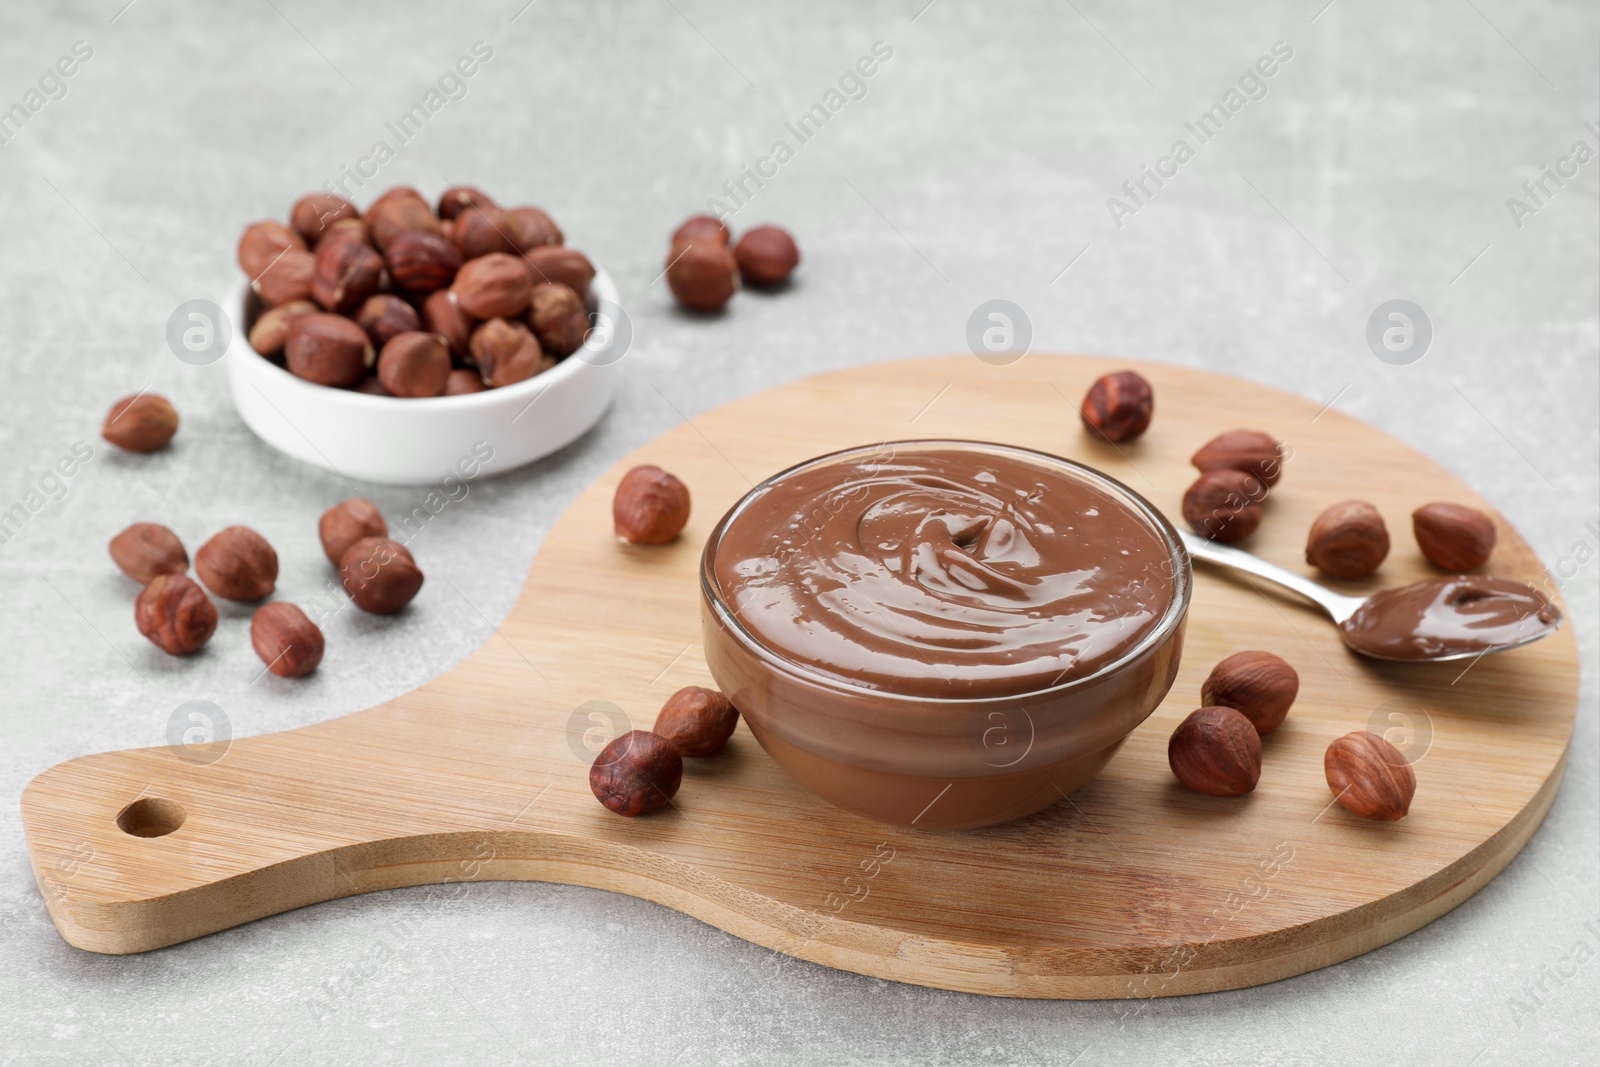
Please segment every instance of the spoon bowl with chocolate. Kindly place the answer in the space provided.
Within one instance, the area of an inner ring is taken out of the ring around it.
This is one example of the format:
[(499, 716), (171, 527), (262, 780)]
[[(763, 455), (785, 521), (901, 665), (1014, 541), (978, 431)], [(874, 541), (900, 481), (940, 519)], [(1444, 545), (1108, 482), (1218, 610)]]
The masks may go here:
[(842, 808), (880, 820), (921, 829), (964, 829), (1001, 823), (1054, 805), (1095, 776), (1165, 696), (1177, 673), (1192, 579), (1188, 559), (1172, 525), (1139, 494), (1092, 468), (1023, 448), (967, 441), (901, 441), (834, 452), (783, 471), (755, 487), (722, 518), (709, 537), (701, 562), (702, 622), (709, 670), (767, 752), (801, 783)]
[(1424, 580), (1364, 597), (1346, 596), (1248, 553), (1185, 533), (1182, 540), (1193, 558), (1263, 578), (1320, 605), (1337, 626), (1346, 645), (1359, 654), (1378, 659), (1412, 662), (1439, 662), (1471, 658), (1516, 648), (1554, 633), (1564, 620), (1558, 608), (1537, 589), (1516, 580), (1486, 576), (1458, 575)]

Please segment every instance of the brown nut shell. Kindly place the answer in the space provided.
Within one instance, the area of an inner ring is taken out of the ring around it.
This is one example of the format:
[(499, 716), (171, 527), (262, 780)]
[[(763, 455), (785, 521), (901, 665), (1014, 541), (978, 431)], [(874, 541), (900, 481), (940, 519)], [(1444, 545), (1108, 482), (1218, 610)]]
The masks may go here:
[(732, 248), (743, 283), (756, 287), (774, 287), (786, 282), (800, 261), (800, 252), (792, 236), (785, 229), (770, 225), (761, 225), (746, 231)]
[(668, 285), (678, 303), (686, 308), (702, 312), (720, 311), (739, 288), (738, 264), (730, 250), (712, 240), (700, 239), (675, 244), (669, 253), (666, 269)]
[(391, 294), (380, 294), (368, 298), (355, 315), (355, 321), (367, 334), (374, 347), (380, 350), (393, 338), (403, 333), (421, 330), (421, 319), (416, 309), (404, 300)]
[(295, 375), (319, 384), (338, 387), (354, 386), (364, 378), (375, 362), (375, 351), (368, 335), (355, 321), (337, 314), (322, 312), (299, 317), (291, 322), (285, 346), (286, 367)]
[(1191, 713), (1175, 730), (1169, 741), (1169, 764), (1175, 776), (1188, 788), (1210, 795), (1226, 797), (1242, 795), (1253, 790), (1259, 781), (1261, 766), (1261, 740), (1257, 730), (1241, 712), (1228, 707), (1203, 707)]
[(1369, 819), (1393, 821), (1405, 818), (1416, 790), (1415, 772), (1403, 754), (1384, 738), (1366, 731), (1356, 731), (1331, 742), (1325, 753), (1324, 764), (1327, 781), (1339, 804), (1356, 815)]
[(582, 297), (570, 287), (560, 283), (544, 283), (533, 288), (527, 320), (543, 351), (558, 358), (568, 356), (582, 346), (590, 326), (588, 312)]
[(262, 605), (253, 615), (250, 629), (252, 646), (270, 672), (281, 677), (301, 677), (314, 671), (323, 658), (325, 643), (324, 634), (305, 614), (300, 608), (287, 602), (277, 601)]
[(1080, 411), (1082, 421), (1092, 435), (1114, 443), (1130, 440), (1142, 435), (1150, 424), (1153, 413), (1153, 389), (1144, 377), (1130, 369), (1101, 376), (1093, 383), (1083, 399)]
[(330, 563), (337, 567), (350, 547), (364, 538), (383, 538), (387, 536), (387, 524), (378, 507), (369, 500), (362, 498), (349, 498), (326, 510), (319, 519), (318, 528), (319, 538)]
[(710, 756), (722, 750), (737, 726), (739, 713), (725, 696), (716, 690), (689, 685), (675, 692), (661, 708), (653, 728), (655, 733), (667, 739), (686, 757)]
[(300, 235), (274, 220), (262, 220), (248, 226), (241, 236), (237, 249), (237, 261), (244, 273), (253, 281), (286, 250), (307, 251), (307, 244)]
[(564, 284), (575, 291), (582, 297), (587, 298), (590, 285), (596, 273), (594, 266), (582, 252), (562, 245), (545, 245), (527, 250), (521, 258), (533, 284), (555, 283)]
[(1279, 482), (1286, 457), (1285, 446), (1278, 440), (1261, 431), (1236, 428), (1219, 435), (1201, 447), (1191, 458), (1191, 464), (1202, 472), (1221, 469), (1242, 470), (1253, 474), (1269, 488)]
[(342, 583), (358, 607), (370, 613), (386, 615), (400, 611), (414, 598), (425, 581), (410, 552), (402, 545), (386, 538), (368, 537), (353, 543), (341, 557), (340, 570)]
[(524, 206), (512, 209), (507, 214), (507, 221), (514, 242), (519, 252), (526, 252), (538, 247), (549, 245), (563, 245), (565, 236), (550, 216), (537, 207)]
[(214, 631), (218, 620), (217, 610), (200, 586), (183, 574), (171, 573), (157, 576), (141, 592), (135, 601), (135, 624), (140, 633), (168, 653), (174, 655), (188, 655), (203, 647)]
[(1329, 506), (1314, 521), (1308, 533), (1305, 554), (1306, 562), (1334, 578), (1357, 579), (1365, 577), (1377, 570), (1389, 552), (1390, 541), (1386, 526), (1376, 507), (1366, 501), (1350, 500)]
[(437, 213), (441, 220), (454, 220), (469, 207), (478, 206), (494, 206), (494, 200), (480, 189), (467, 185), (455, 185), (448, 188), (441, 194), (437, 207)]
[(1413, 512), (1413, 531), (1422, 554), (1436, 567), (1454, 573), (1464, 573), (1484, 566), (1491, 556), (1497, 539), (1497, 533), (1493, 520), (1481, 511), (1454, 503), (1436, 502), (1425, 505)]
[(262, 355), (270, 358), (281, 355), (287, 339), (290, 324), (298, 317), (319, 312), (321, 308), (311, 300), (296, 300), (264, 310), (249, 331), (249, 341), (253, 349)]
[(252, 282), (252, 287), (265, 305), (271, 307), (312, 298), (316, 279), (316, 256), (312, 252), (291, 249), (285, 252), (265, 268)]
[(120, 399), (109, 409), (102, 426), (102, 436), (110, 443), (126, 451), (141, 453), (151, 453), (165, 447), (176, 433), (179, 425), (179, 417), (174, 407), (165, 397), (151, 393), (142, 393)]
[(142, 584), (148, 584), (161, 574), (184, 573), (189, 566), (189, 557), (180, 539), (167, 527), (153, 523), (134, 523), (113, 537), (108, 546), (109, 552), (116, 565), (129, 577)]
[(221, 531), (200, 547), (195, 556), (194, 565), (196, 574), (209, 590), (216, 595), (233, 601), (252, 601), (261, 599), (273, 593), (278, 572), (278, 558), (276, 552), (263, 536), (246, 527), (233, 525)]
[(447, 378), (443, 395), (450, 396), (461, 395), (486, 391), (488, 387), (484, 383), (480, 374), (476, 369), (457, 368), (451, 370)]
[(528, 271), (520, 258), (502, 253), (492, 253), (464, 263), (451, 286), (461, 310), (477, 319), (512, 318), (522, 313), (529, 305), (533, 284)]
[(537, 339), (528, 327), (519, 321), (494, 318), (481, 324), (472, 335), (469, 350), (484, 383), (491, 388), (500, 388), (532, 377), (554, 365), (554, 361), (545, 357)]
[(445, 337), (453, 357), (459, 360), (469, 359), (470, 353), (470, 338), (478, 323), (462, 310), (454, 293), (448, 290), (439, 290), (430, 294), (423, 303), (421, 314), (423, 327), (428, 331)]
[(386, 259), (392, 279), (400, 288), (415, 294), (431, 293), (451, 285), (464, 261), (463, 255), (455, 243), (441, 234), (424, 231), (413, 231), (397, 235), (386, 250)]
[(347, 220), (360, 220), (360, 213), (353, 203), (338, 195), (322, 192), (317, 192), (301, 197), (292, 207), (290, 217), (291, 226), (309, 246), (314, 246), (336, 223)]
[(377, 366), (378, 377), (387, 390), (396, 397), (413, 398), (432, 397), (442, 395), (451, 366), (447, 341), (440, 335), (414, 331), (397, 335), (386, 344), (379, 356)]
[(491, 204), (466, 207), (453, 221), (451, 239), (460, 251), (464, 259), (469, 260), (493, 253), (517, 254), (518, 249), (513, 236), (514, 228), (504, 212)]
[(683, 759), (678, 749), (668, 740), (652, 732), (635, 730), (621, 735), (603, 748), (591, 767), (589, 777), (591, 789), (603, 807), (625, 817), (634, 817), (652, 812), (666, 806), (676, 794), (682, 782)]
[(421, 231), (441, 235), (441, 224), (428, 204), (413, 190), (392, 190), (369, 207), (365, 217), (372, 243), (380, 250), (386, 253), (397, 238), (404, 233)]
[(1300, 679), (1293, 667), (1280, 657), (1268, 652), (1251, 650), (1237, 653), (1219, 661), (1201, 686), (1201, 701), (1204, 706), (1219, 706), (1235, 709), (1248, 718), (1259, 734), (1266, 735), (1279, 727), (1285, 719), (1298, 693)]
[(1204, 472), (1185, 492), (1182, 502), (1182, 515), (1194, 531), (1207, 539), (1232, 544), (1247, 537), (1259, 526), (1262, 516), (1261, 500), (1266, 496), (1266, 489), (1256, 477), (1243, 471), (1223, 468)]
[(379, 290), (385, 268), (385, 260), (368, 245), (352, 239), (333, 239), (321, 243), (315, 255), (315, 271), (312, 286), (312, 297), (327, 310), (343, 314), (352, 314)]
[(639, 465), (627, 472), (619, 483), (614, 496), (613, 511), (615, 534), (621, 540), (630, 544), (661, 545), (675, 540), (686, 524), (691, 512), (690, 494), (686, 485), (675, 476), (654, 465)]
[(685, 220), (672, 234), (669, 245), (676, 245), (683, 242), (706, 239), (711, 240), (726, 247), (731, 243), (731, 232), (724, 222), (712, 216), (706, 215), (694, 215)]

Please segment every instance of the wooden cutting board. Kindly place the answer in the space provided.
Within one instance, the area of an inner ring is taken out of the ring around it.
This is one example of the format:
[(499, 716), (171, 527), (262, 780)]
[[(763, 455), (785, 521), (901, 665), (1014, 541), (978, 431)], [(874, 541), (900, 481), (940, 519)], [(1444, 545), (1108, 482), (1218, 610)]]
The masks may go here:
[[(31, 782), (21, 801), (33, 866), (56, 926), (72, 945), (106, 954), (147, 951), (317, 901), (399, 886), (491, 879), (545, 880), (604, 888), (656, 901), (784, 954), (897, 981), (987, 994), (1055, 998), (1143, 998), (1257, 985), (1341, 961), (1408, 934), (1468, 898), (1516, 856), (1550, 808), (1565, 762), (1580, 677), (1573, 630), (1476, 664), (1400, 665), (1357, 660), (1312, 608), (1199, 567), (1181, 673), (1171, 694), (1095, 781), (1054, 808), (1001, 828), (944, 834), (888, 827), (839, 811), (796, 786), (741, 728), (720, 757), (689, 761), (674, 807), (630, 821), (603, 810), (586, 786), (589, 757), (624, 721), (647, 729), (664, 698), (683, 684), (711, 684), (701, 651), (696, 560), (711, 525), (752, 483), (796, 461), (847, 445), (916, 437), (985, 438), (1050, 451), (1106, 469), (1176, 517), (1196, 446), (1236, 425), (1267, 429), (1294, 449), (1249, 549), (1300, 570), (1304, 533), (1320, 508), (1352, 496), (1372, 500), (1389, 520), (1394, 547), (1377, 580), (1350, 585), (1363, 590), (1428, 576), (1409, 529), (1414, 507), (1441, 498), (1491, 510), (1467, 485), (1391, 437), (1319, 404), (1245, 381), (1173, 366), (1032, 354), (1007, 367), (964, 356), (887, 363), (828, 373), (734, 402), (681, 425), (622, 461), (575, 502), (542, 544), (512, 612), (485, 645), (450, 673), (393, 702), (310, 727), (236, 741), (213, 763), (159, 748), (87, 756), (50, 769)], [(1166, 743), (1215, 661), (1243, 648), (1275, 651), (1297, 666), (1303, 685), (1286, 725), (1267, 739), (1260, 788), (1242, 799), (1207, 798), (1179, 787), (1166, 767)], [(1321, 759), (1332, 738), (1367, 727), (1386, 732), (1413, 756), (1419, 785), (1410, 817), (1396, 824), (1364, 822), (1331, 803)], [(678, 544), (651, 550), (623, 548), (611, 537), (610, 498), (623, 471), (643, 461), (677, 472), (694, 492), (694, 516)], [(1152, 381), (1157, 398), (1155, 425), (1140, 441), (1116, 447), (1090, 440), (1076, 417), (1077, 402), (1096, 375), (1132, 365)], [(1539, 582), (1544, 572), (1528, 545), (1500, 518), (1493, 573)]]

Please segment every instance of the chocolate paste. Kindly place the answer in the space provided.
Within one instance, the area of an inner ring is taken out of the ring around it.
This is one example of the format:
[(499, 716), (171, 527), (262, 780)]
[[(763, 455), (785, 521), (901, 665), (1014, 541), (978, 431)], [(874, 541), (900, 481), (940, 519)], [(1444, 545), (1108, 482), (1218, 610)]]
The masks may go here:
[(782, 659), (847, 683), (908, 696), (979, 698), (1032, 692), (1088, 675), (1124, 656), (1154, 630), (1175, 597), (1170, 551), (1148, 520), (1103, 489), (1052, 467), (1007, 454), (929, 449), (850, 459), (803, 469), (776, 481), (730, 521), (714, 557), (714, 575), (736, 618), (761, 645)]
[(1561, 622), (1560, 612), (1541, 592), (1521, 582), (1493, 577), (1458, 576), (1424, 581), (1374, 594), (1341, 627), (1346, 643), (1358, 651), (1388, 659), (1427, 659), (1477, 653), (1521, 642), (1556, 628)]

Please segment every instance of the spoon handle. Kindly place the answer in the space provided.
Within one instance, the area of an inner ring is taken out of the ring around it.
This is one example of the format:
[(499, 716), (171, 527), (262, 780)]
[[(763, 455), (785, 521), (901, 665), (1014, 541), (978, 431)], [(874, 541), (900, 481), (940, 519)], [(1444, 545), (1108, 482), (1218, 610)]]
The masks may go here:
[(1261, 578), (1296, 593), (1323, 608), (1335, 623), (1342, 623), (1364, 602), (1362, 598), (1338, 594), (1308, 579), (1239, 549), (1215, 543), (1187, 532), (1181, 532), (1182, 540), (1191, 557)]

